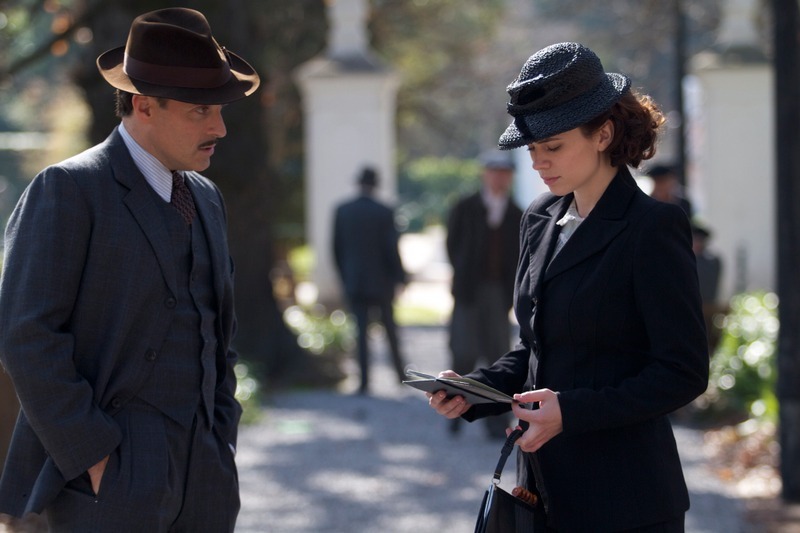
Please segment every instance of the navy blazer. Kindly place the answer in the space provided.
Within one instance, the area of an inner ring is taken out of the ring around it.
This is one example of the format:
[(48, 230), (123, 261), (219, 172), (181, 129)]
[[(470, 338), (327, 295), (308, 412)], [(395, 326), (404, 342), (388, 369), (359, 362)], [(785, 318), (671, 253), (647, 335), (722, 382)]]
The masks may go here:
[[(40, 512), (68, 480), (76, 478), (117, 448), (122, 434), (112, 416), (130, 400), (153, 372), (158, 372), (159, 354), (175, 311), (176, 264), (158, 198), (136, 166), (116, 129), (105, 142), (41, 172), (23, 193), (9, 221), (6, 233), (6, 257), (0, 289), (0, 358), (14, 382), (22, 406), (0, 486), (0, 513)], [(185, 174), (206, 234), (212, 261), (217, 310), (217, 385), (214, 427), (220, 437), (235, 445), (241, 408), (234, 397), (236, 379), (232, 369), (237, 357), (230, 344), (235, 330), (232, 265), (226, 240), (226, 215), (221, 195), (214, 184), (195, 172)]]
[[(619, 531), (677, 518), (689, 508), (689, 499), (668, 414), (691, 401), (707, 388), (709, 359), (688, 218), (679, 207), (654, 200), (641, 191), (626, 168), (621, 168), (597, 204), (556, 257), (552, 258), (560, 227), (556, 224), (573, 200), (572, 194), (560, 198), (546, 193), (531, 204), (522, 220), (520, 259), (515, 292), (515, 312), (520, 325), (521, 344), (490, 367), (469, 375), (508, 393), (547, 388), (558, 392), (564, 430), (534, 454), (521, 453), (520, 484), (538, 487), (547, 505), (549, 525), (561, 531)], [(496, 412), (491, 407), (475, 406), (466, 415), (470, 419)]]
[(392, 209), (369, 196), (363, 195), (338, 205), (335, 211), (333, 239), (333, 256), (348, 299), (376, 302), (391, 301), (394, 296), (397, 285), (406, 282), (407, 275), (404, 269), (398, 248), (399, 234), (396, 228)]

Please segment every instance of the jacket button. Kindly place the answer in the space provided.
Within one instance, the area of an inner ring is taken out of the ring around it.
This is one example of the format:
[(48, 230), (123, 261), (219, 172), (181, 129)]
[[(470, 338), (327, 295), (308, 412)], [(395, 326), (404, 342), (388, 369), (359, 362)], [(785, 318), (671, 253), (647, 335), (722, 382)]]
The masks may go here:
[(171, 297), (170, 297), (166, 299), (165, 304), (167, 308), (171, 309), (176, 307), (177, 302), (175, 298)]
[(148, 349), (146, 352), (145, 357), (147, 361), (151, 362), (155, 361), (157, 357), (157, 353), (156, 351), (152, 349)]
[(116, 397), (111, 400), (110, 404), (113, 409), (119, 409), (122, 405), (122, 401), (117, 397)]

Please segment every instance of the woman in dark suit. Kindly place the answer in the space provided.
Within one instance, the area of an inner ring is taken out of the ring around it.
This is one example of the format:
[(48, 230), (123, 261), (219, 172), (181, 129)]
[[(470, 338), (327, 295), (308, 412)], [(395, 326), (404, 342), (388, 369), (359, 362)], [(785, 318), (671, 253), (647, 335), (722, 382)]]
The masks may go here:
[[(520, 258), (515, 286), (515, 312), (520, 325), (520, 345), (488, 367), (468, 376), (514, 396), (513, 412), (526, 432), (519, 438), (518, 484), (539, 494), (549, 531), (617, 531), (664, 532), (682, 531), (689, 499), (668, 414), (702, 394), (708, 383), (708, 355), (689, 222), (679, 207), (653, 200), (640, 190), (628, 170), (654, 155), (657, 131), (665, 119), (649, 97), (632, 93), (627, 76), (605, 72), (595, 53), (578, 43), (559, 43), (533, 54), (509, 87), (508, 111), (515, 119), (500, 138), (500, 148), (528, 147), (534, 168), (550, 190), (532, 203), (522, 218)], [(470, 405), (461, 397), (447, 399), (442, 392), (430, 395), (430, 405), (445, 417), (473, 420), (507, 409), (507, 405)]]

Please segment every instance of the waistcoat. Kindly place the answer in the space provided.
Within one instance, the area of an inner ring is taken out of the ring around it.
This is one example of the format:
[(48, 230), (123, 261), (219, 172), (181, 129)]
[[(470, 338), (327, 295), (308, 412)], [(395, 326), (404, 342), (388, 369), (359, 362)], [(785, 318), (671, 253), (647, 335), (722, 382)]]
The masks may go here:
[(173, 206), (158, 199), (170, 237), (176, 263), (177, 281), (176, 304), (174, 317), (151, 378), (139, 392), (138, 396), (186, 428), (191, 427), (195, 412), (200, 408), (205, 412), (209, 425), (213, 425), (214, 397), (216, 378), (215, 358), (217, 345), (215, 332), (216, 312), (216, 300), (213, 288), (213, 276), (210, 252), (199, 214), (188, 227)]

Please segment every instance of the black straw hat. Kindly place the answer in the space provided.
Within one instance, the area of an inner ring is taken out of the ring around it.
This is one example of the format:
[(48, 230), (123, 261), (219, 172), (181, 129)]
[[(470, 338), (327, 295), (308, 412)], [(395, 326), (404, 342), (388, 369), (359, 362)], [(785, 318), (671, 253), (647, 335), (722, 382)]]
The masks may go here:
[(599, 58), (588, 48), (578, 43), (568, 42), (551, 45), (537, 52), (526, 61), (517, 78), (506, 88), (511, 98), (506, 110), (515, 118), (500, 138), (498, 145), (502, 150), (517, 148), (575, 128), (591, 120), (610, 108), (630, 88), (630, 79), (622, 74), (605, 73)]
[(173, 99), (195, 104), (225, 104), (252, 94), (260, 84), (259, 76), (247, 62), (235, 54), (220, 46), (212, 36), (210, 27), (204, 15), (196, 10), (184, 8), (167, 8), (142, 14), (134, 20), (130, 29), (126, 46), (113, 49), (101, 54), (97, 59), (98, 69), (107, 82), (116, 88), (131, 93)]

